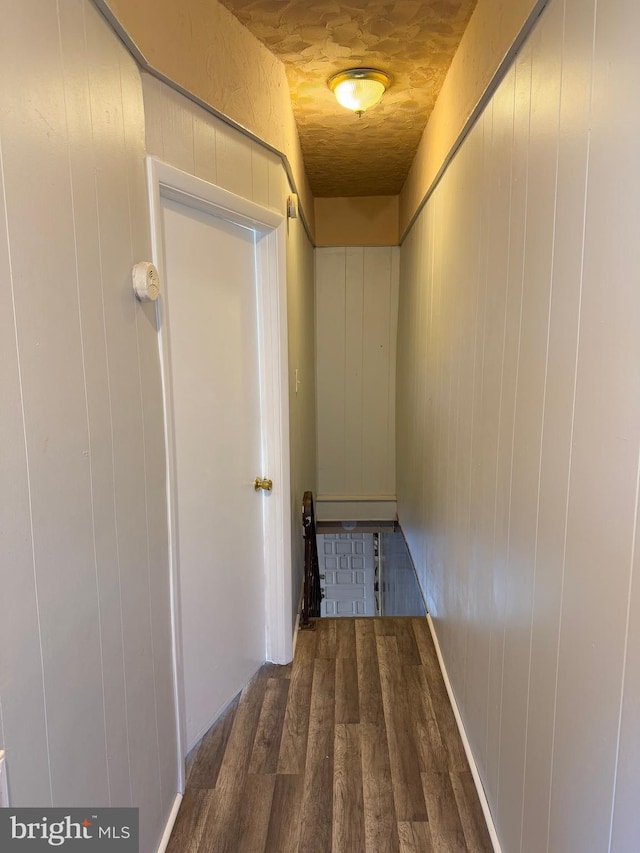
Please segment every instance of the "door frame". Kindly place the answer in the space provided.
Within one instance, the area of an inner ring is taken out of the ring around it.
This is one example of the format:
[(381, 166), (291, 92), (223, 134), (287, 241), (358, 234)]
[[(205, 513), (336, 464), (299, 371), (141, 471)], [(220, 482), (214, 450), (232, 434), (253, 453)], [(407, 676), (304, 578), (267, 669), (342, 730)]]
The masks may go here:
[(184, 750), (186, 742), (178, 572), (178, 534), (175, 492), (176, 474), (175, 439), (170, 364), (171, 341), (165, 318), (166, 304), (162, 297), (163, 284), (166, 280), (162, 204), (162, 197), (255, 231), (255, 254), (262, 423), (262, 472), (255, 472), (273, 479), (273, 490), (262, 499), (263, 512), (265, 585), (265, 659), (277, 663), (287, 663), (292, 659), (293, 635), (291, 620), (292, 577), (287, 315), (286, 286), (286, 218), (278, 211), (261, 205), (174, 167), (148, 155), (146, 161), (151, 227), (152, 259), (160, 274), (160, 297), (156, 303), (156, 321), (158, 332), (163, 395), (171, 607), (172, 659), (179, 767), (179, 791), (184, 792)]

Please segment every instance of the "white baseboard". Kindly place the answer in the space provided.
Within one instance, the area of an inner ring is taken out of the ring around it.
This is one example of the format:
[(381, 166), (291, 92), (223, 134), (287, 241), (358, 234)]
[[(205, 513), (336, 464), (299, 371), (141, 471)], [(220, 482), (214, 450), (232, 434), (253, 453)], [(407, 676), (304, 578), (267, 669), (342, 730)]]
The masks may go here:
[(9, 799), (7, 779), (7, 774), (5, 758), (5, 753), (3, 749), (0, 749), (0, 808), (5, 808), (9, 807)]
[(165, 853), (168, 846), (171, 835), (183, 797), (182, 793), (177, 793), (170, 813), (166, 824), (164, 832), (157, 850), (157, 853)]
[(490, 837), (495, 853), (503, 853), (497, 834), (493, 818), (479, 773), (464, 726), (442, 655), (434, 625), (430, 614), (427, 614), (427, 620), (436, 651), (441, 671), (467, 757)]

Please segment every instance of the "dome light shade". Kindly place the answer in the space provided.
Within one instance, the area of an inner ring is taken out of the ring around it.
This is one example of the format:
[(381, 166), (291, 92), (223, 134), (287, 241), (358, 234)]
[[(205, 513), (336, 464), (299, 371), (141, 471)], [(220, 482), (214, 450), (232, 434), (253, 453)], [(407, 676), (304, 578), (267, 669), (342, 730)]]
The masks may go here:
[(359, 115), (379, 101), (391, 82), (391, 77), (384, 72), (375, 69), (357, 68), (340, 72), (329, 79), (328, 83), (329, 87), (334, 93), (339, 103), (344, 107), (353, 111)]

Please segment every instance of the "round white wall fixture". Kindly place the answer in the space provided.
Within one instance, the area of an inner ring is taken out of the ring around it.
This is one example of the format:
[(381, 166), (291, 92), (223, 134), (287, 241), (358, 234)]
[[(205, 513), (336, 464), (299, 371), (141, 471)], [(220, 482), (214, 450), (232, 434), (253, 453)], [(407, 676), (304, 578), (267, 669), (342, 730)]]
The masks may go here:
[(139, 262), (134, 265), (132, 273), (132, 278), (134, 290), (139, 300), (144, 301), (156, 301), (160, 292), (160, 282), (158, 270), (153, 263), (147, 262)]

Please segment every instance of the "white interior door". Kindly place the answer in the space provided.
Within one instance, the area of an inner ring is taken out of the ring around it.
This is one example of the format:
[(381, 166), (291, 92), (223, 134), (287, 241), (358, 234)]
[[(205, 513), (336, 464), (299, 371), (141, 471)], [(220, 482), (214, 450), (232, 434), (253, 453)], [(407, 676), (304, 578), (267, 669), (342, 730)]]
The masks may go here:
[(176, 540), (186, 736), (185, 753), (193, 747), (229, 701), (242, 688), (265, 659), (265, 593), (263, 501), (270, 498), (254, 491), (254, 477), (270, 474), (263, 470), (256, 281), (255, 231), (164, 197), (161, 202), (164, 236), (164, 270), (173, 418)]

